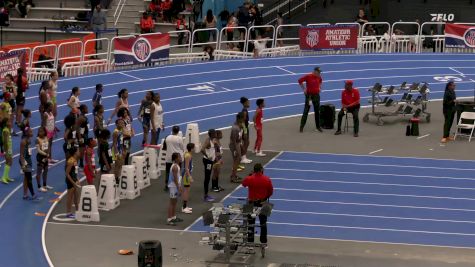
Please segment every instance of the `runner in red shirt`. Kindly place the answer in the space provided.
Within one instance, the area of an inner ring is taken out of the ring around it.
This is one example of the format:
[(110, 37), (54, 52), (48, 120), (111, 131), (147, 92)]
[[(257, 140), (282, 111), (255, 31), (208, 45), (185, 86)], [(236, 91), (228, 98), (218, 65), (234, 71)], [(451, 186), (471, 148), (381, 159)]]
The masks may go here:
[(254, 149), (255, 154), (256, 152), (256, 156), (262, 156), (260, 157), (266, 156), (266, 155), (262, 153), (261, 149), (262, 141), (262, 130), (263, 124), (262, 126), (263, 113), (263, 109), (265, 106), (264, 99), (261, 98), (256, 101), (257, 108), (253, 119), (254, 123), (254, 127), (256, 131), (256, 139)]
[[(310, 101), (314, 107), (316, 130), (322, 132), (320, 125), (320, 121), (319, 117), (320, 117), (319, 111), (320, 107), (320, 95), (322, 80), (321, 75), (321, 71), (319, 67), (315, 67), (313, 72), (309, 74), (302, 76), (298, 81), (298, 82), (302, 89), (304, 93), (305, 97), (305, 104), (303, 114), (301, 118), (300, 128), (300, 132), (302, 132), (307, 120), (308, 115), (310, 108)], [(306, 84), (304, 87), (304, 81)]]
[(354, 133), (354, 137), (358, 137), (359, 125), (359, 119), (358, 115), (360, 107), (360, 95), (358, 89), (353, 88), (353, 81), (347, 80), (345, 83), (345, 88), (342, 93), (342, 107), (338, 115), (338, 129), (335, 133), (335, 135), (341, 135), (341, 125), (343, 116), (345, 116), (345, 113), (351, 113), (353, 118)]
[[(258, 163), (254, 165), (254, 172), (243, 180), (242, 185), (244, 187), (248, 187), (248, 202), (253, 204), (256, 207), (261, 207), (263, 203), (267, 201), (273, 193), (273, 186), (271, 181), (269, 177), (263, 174), (264, 170), (261, 164)], [(259, 214), (260, 230), (260, 242), (266, 245), (267, 241), (267, 217), (263, 214)], [(248, 235), (248, 242), (254, 242), (254, 227), (248, 227), (248, 233), (253, 233)], [(248, 215), (248, 221), (249, 225), (255, 225), (255, 219)]]

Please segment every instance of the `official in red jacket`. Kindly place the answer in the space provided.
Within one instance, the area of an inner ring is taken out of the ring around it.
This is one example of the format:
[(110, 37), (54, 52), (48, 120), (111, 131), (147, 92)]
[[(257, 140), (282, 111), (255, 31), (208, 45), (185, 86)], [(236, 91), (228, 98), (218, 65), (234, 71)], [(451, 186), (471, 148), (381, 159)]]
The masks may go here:
[(358, 137), (359, 127), (359, 119), (358, 115), (360, 107), (360, 95), (358, 89), (353, 88), (353, 81), (347, 80), (345, 83), (345, 88), (342, 93), (341, 99), (342, 103), (342, 107), (338, 115), (338, 128), (334, 135), (341, 135), (341, 125), (343, 116), (347, 113), (351, 113), (353, 118), (354, 133), (354, 137)]
[(303, 114), (301, 118), (300, 128), (300, 132), (302, 132), (307, 120), (308, 115), (310, 108), (310, 101), (314, 107), (316, 128), (319, 132), (323, 132), (320, 126), (320, 115), (319, 111), (320, 107), (320, 95), (322, 80), (321, 75), (321, 71), (319, 67), (315, 67), (313, 72), (309, 74), (303, 76), (297, 81), (302, 89), (305, 96), (305, 102)]
[[(271, 181), (269, 177), (263, 174), (264, 170), (262, 165), (258, 163), (254, 165), (254, 172), (243, 180), (242, 185), (244, 187), (248, 187), (248, 202), (253, 204), (256, 207), (261, 207), (264, 202), (268, 201), (269, 197), (273, 194), (273, 186)], [(259, 213), (260, 231), (260, 241), (263, 245), (267, 243), (267, 216)], [(252, 226), (248, 228), (248, 242), (254, 242), (254, 229), (255, 219), (248, 215), (248, 223)]]
[(154, 32), (155, 24), (153, 23), (155, 23), (150, 14), (146, 12), (143, 12), (143, 15), (140, 21), (141, 33), (150, 33)]

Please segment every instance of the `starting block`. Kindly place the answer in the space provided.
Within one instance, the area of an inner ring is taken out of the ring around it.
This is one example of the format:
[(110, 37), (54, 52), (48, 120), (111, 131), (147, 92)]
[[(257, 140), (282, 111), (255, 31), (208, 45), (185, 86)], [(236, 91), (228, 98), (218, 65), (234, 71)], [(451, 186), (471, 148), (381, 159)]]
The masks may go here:
[(149, 186), (150, 186), (150, 179), (148, 176), (148, 164), (146, 161), (146, 157), (142, 156), (133, 156), (132, 159), (132, 163), (135, 167), (135, 174), (139, 189), (141, 190)]
[(194, 152), (199, 154), (201, 147), (199, 135), (199, 128), (197, 123), (191, 123), (187, 125), (186, 135), (185, 138), (185, 143), (184, 141), (185, 146), (189, 143), (193, 143), (195, 144), (195, 148)]
[(148, 170), (148, 174), (146, 176), (150, 179), (158, 179), (160, 175), (160, 171), (158, 167), (158, 154), (160, 150), (160, 146), (151, 146), (149, 145), (144, 148), (145, 165), (146, 165)]
[(98, 210), (97, 193), (94, 185), (88, 185), (82, 187), (81, 195), (78, 209), (75, 216), (77, 221), (82, 222), (99, 222), (100, 218)]
[(100, 210), (112, 210), (116, 208), (116, 207), (120, 205), (120, 200), (118, 191), (118, 187), (115, 181), (115, 176), (112, 174), (103, 174), (101, 177), (98, 195), (99, 202), (98, 206)]
[(122, 199), (134, 199), (139, 196), (140, 196), (140, 190), (138, 186), (137, 177), (135, 173), (135, 166), (133, 165), (123, 165), (122, 168), (121, 172), (121, 176), (119, 186), (119, 198)]

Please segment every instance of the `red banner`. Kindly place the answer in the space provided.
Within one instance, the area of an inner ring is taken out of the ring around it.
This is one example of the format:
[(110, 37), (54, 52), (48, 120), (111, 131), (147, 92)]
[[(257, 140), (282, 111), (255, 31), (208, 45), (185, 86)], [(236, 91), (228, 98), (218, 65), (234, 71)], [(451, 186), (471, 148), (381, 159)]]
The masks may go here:
[(357, 49), (358, 31), (359, 30), (358, 25), (325, 25), (301, 27), (299, 30), (300, 48), (302, 50), (353, 50)]
[(445, 48), (475, 48), (475, 26), (471, 25), (451, 24), (447, 23), (445, 26)]
[(115, 38), (113, 43), (114, 47), (114, 53), (115, 65), (119, 66), (123, 66), (147, 63), (153, 63), (169, 58), (170, 40), (169, 33), (163, 34), (156, 33), (158, 34), (152, 34), (140, 35), (133, 37)]
[(0, 54), (0, 80), (2, 83), (5, 76), (5, 75), (10, 74), (14, 76), (16, 75), (18, 67), (19, 68), (25, 68), (26, 66), (26, 55), (25, 50), (16, 50), (18, 51), (8, 52)]

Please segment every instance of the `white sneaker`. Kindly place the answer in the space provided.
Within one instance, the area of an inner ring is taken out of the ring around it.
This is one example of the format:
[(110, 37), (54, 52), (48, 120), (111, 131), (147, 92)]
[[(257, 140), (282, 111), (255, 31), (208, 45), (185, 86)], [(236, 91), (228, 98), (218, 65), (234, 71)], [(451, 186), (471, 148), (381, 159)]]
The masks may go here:
[(245, 156), (244, 155), (241, 159), (241, 163), (246, 164), (252, 163), (252, 160), (249, 159)]
[(41, 187), (40, 186), (39, 191), (43, 192), (47, 192), (48, 190), (47, 191), (46, 187)]
[(255, 156), (262, 157), (266, 156), (267, 155), (261, 152), (259, 152), (255, 154), (257, 155)]
[(189, 214), (190, 214), (193, 212), (189, 209), (187, 208), (183, 209), (182, 207), (182, 213)]
[(51, 190), (54, 188), (51, 186), (46, 185), (46, 189)]

